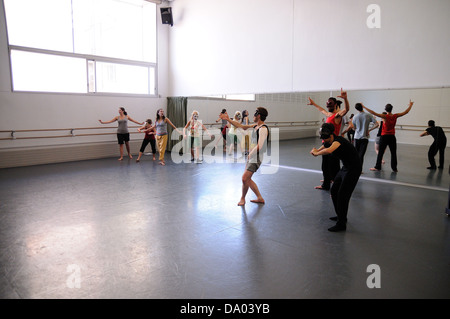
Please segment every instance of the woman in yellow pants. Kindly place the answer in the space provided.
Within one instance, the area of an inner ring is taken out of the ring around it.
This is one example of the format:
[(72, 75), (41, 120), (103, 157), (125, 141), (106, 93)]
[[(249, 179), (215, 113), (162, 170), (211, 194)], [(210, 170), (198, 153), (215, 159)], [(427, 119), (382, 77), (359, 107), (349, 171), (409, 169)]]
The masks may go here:
[(167, 124), (169, 124), (176, 130), (181, 134), (181, 133), (169, 119), (164, 116), (164, 110), (162, 109), (157, 110), (155, 126), (156, 128), (156, 142), (159, 153), (159, 165), (165, 165), (164, 157), (167, 144), (168, 137)]

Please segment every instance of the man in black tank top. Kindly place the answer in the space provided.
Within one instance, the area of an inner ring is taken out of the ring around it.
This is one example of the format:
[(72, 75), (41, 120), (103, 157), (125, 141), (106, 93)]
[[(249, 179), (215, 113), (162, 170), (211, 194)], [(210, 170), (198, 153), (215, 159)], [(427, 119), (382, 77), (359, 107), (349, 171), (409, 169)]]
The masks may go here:
[(348, 140), (343, 137), (334, 135), (334, 126), (328, 123), (324, 123), (321, 128), (320, 138), (325, 142), (319, 149), (313, 148), (310, 153), (315, 156), (332, 154), (340, 159), (343, 165), (335, 178), (330, 191), (335, 211), (337, 216), (329, 219), (337, 221), (336, 225), (327, 230), (334, 232), (346, 230), (347, 215), (349, 203), (352, 193), (356, 186), (362, 171), (362, 165), (358, 153), (355, 148)]
[(265, 200), (260, 193), (256, 184), (252, 179), (253, 174), (257, 171), (261, 164), (263, 159), (263, 154), (266, 150), (269, 136), (269, 130), (267, 126), (264, 122), (269, 112), (263, 107), (258, 107), (254, 115), (254, 125), (244, 125), (241, 123), (230, 119), (227, 113), (220, 114), (219, 117), (226, 120), (235, 126), (245, 130), (249, 129), (253, 129), (252, 135), (252, 139), (254, 142), (254, 146), (250, 148), (245, 171), (242, 177), (242, 195), (238, 205), (243, 207), (245, 204), (245, 198), (249, 188), (254, 192), (257, 198), (250, 202), (261, 204), (265, 204)]

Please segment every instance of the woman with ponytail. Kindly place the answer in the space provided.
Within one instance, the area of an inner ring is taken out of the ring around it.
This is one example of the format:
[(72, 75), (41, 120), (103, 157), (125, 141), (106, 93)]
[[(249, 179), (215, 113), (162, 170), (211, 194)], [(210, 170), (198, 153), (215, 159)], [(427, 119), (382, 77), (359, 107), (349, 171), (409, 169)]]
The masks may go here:
[(113, 122), (118, 121), (117, 137), (120, 151), (120, 156), (119, 161), (123, 160), (123, 146), (125, 143), (128, 155), (131, 160), (132, 156), (130, 151), (129, 140), (130, 140), (128, 126), (128, 120), (140, 125), (142, 125), (145, 123), (140, 123), (136, 121), (129, 116), (127, 114), (124, 107), (119, 107), (119, 115), (109, 121), (105, 121), (99, 120), (100, 124), (108, 124)]

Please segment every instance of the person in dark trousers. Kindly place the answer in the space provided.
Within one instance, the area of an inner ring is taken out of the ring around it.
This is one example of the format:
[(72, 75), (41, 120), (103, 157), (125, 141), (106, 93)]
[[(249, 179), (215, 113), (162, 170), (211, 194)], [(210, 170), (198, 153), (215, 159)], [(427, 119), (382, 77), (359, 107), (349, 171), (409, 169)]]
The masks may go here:
[(369, 169), (372, 171), (380, 171), (381, 169), (383, 156), (386, 149), (388, 145), (391, 153), (391, 167), (394, 172), (398, 172), (397, 167), (397, 145), (395, 133), (395, 126), (398, 118), (408, 114), (411, 109), (414, 103), (410, 99), (409, 105), (405, 111), (400, 113), (392, 114), (393, 107), (391, 104), (387, 104), (385, 107), (386, 114), (381, 114), (377, 113), (363, 105), (362, 104), (363, 108), (373, 115), (383, 118), (383, 124), (378, 154), (375, 167)]
[[(449, 218), (450, 216), (450, 185), (449, 188), (448, 203), (446, 209), (446, 213)], [(450, 164), (449, 166), (449, 175), (450, 173)]]
[(428, 120), (428, 128), (423, 132), (419, 135), (422, 137), (430, 135), (434, 138), (434, 140), (429, 149), (428, 154), (428, 158), (430, 165), (427, 169), (435, 170), (437, 168), (435, 158), (436, 154), (439, 152), (439, 169), (443, 169), (444, 165), (444, 158), (445, 150), (447, 143), (447, 139), (445, 134), (442, 128), (438, 126), (435, 126), (435, 120)]
[[(379, 121), (377, 121), (378, 127), (377, 135), (376, 136), (374, 146), (375, 151), (378, 156), (379, 151), (379, 147), (381, 136), (382, 129), (383, 125), (383, 121), (382, 119)], [(382, 164), (385, 164), (385, 162), (382, 158)], [(383, 112), (383, 114), (388, 114), (385, 112)]]
[(320, 138), (324, 141), (322, 146), (318, 149), (314, 148), (310, 152), (313, 156), (328, 155), (332, 154), (341, 160), (343, 165), (335, 177), (333, 184), (330, 191), (335, 211), (337, 216), (329, 219), (336, 221), (336, 225), (327, 230), (333, 232), (346, 231), (347, 216), (350, 198), (356, 186), (362, 171), (362, 167), (360, 159), (355, 147), (345, 138), (334, 134), (334, 126), (329, 123), (324, 123), (321, 128), (320, 133)]
[(355, 128), (353, 123), (354, 115), (355, 114), (351, 114), (349, 118), (347, 120), (347, 124), (346, 122), (347, 127), (345, 130), (344, 129), (340, 135), (345, 137), (346, 134), (348, 139), (354, 146), (355, 144)]
[(155, 144), (155, 130), (153, 126), (152, 128), (152, 121), (151, 119), (147, 119), (145, 125), (137, 129), (139, 133), (140, 132), (144, 132), (145, 134), (144, 138), (142, 142), (138, 157), (135, 162), (140, 162), (140, 160), (142, 156), (147, 145), (150, 143), (152, 151), (153, 156), (153, 160), (155, 160), (156, 149)]
[[(327, 102), (326, 106), (327, 110), (318, 105), (310, 98), (309, 99), (308, 105), (312, 105), (316, 107), (318, 111), (326, 116), (326, 123), (332, 124), (335, 128), (335, 135), (339, 136), (341, 131), (342, 119), (349, 110), (349, 103), (347, 97), (347, 92), (341, 89), (341, 95), (337, 97), (344, 99), (345, 104), (345, 108), (342, 110), (340, 110), (338, 101), (334, 97), (330, 97)], [(330, 185), (340, 168), (339, 159), (331, 155), (326, 155), (322, 157), (322, 163), (323, 181), (322, 185), (314, 187), (315, 189), (330, 190)]]
[[(364, 158), (367, 148), (369, 140), (370, 131), (378, 127), (379, 125), (378, 123), (372, 115), (367, 113), (363, 111), (362, 104), (360, 103), (355, 103), (355, 109), (359, 112), (353, 119), (352, 124), (354, 128), (355, 132), (355, 136), (354, 143), (355, 147), (359, 154), (362, 166), (364, 162)], [(375, 124), (370, 129), (369, 127), (371, 123)]]

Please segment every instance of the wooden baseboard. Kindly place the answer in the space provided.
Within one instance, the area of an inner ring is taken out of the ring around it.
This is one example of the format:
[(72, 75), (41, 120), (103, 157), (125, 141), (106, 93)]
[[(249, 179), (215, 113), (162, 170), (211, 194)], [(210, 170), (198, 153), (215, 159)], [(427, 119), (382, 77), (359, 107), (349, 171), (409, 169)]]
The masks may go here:
[[(97, 143), (74, 144), (66, 145), (46, 146), (0, 149), (0, 168), (20, 167), (27, 166), (66, 162), (113, 157), (119, 157), (119, 147), (117, 142), (95, 142)], [(312, 137), (316, 136), (316, 129), (301, 129), (303, 130), (280, 131), (279, 140), (285, 140)], [(130, 147), (133, 155), (138, 155), (142, 140), (131, 140)], [(150, 153), (150, 146), (148, 146), (146, 151)], [(126, 156), (126, 150), (124, 152)]]
[[(117, 143), (109, 142), (105, 143), (98, 143), (76, 144), (61, 146), (49, 146), (18, 148), (13, 148), (0, 150), (0, 168), (17, 167), (56, 163), (113, 157), (115, 156), (119, 157), (119, 147)], [(130, 146), (132, 154), (138, 154), (141, 143), (142, 142), (137, 140), (135, 141), (130, 141)], [(126, 155), (126, 148), (124, 152)]]

